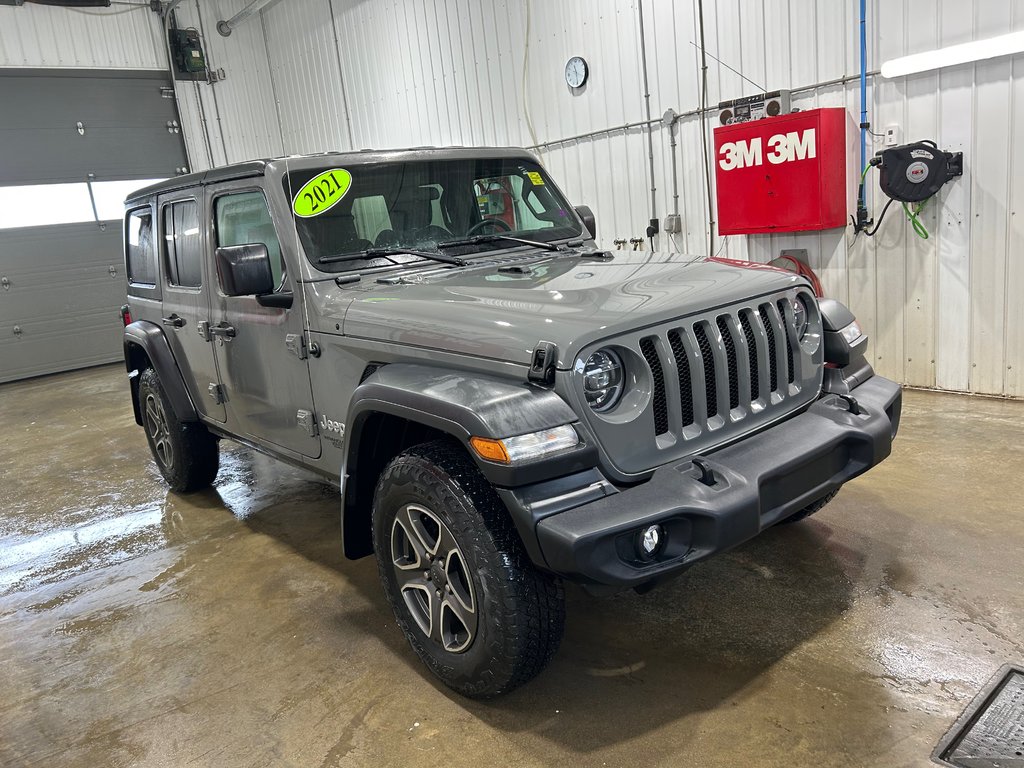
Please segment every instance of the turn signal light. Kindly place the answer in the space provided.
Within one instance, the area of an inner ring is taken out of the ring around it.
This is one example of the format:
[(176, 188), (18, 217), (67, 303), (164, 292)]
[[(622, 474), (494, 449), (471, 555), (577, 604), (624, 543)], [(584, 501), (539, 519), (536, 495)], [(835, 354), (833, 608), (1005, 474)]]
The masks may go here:
[(558, 427), (502, 439), (487, 438), (474, 436), (469, 441), (472, 448), (483, 459), (499, 463), (513, 465), (532, 460), (575, 448), (579, 445), (579, 436), (572, 425), (563, 425)]
[(478, 437), (475, 436), (470, 438), (471, 445), (481, 458), (488, 460), (506, 464), (510, 463), (510, 459), (504, 445), (501, 440)]

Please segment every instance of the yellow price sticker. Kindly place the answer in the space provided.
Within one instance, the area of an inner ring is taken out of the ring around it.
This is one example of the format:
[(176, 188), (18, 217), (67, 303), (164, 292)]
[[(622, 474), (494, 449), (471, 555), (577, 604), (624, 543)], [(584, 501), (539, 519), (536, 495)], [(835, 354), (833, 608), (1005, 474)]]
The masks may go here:
[(323, 172), (315, 176), (303, 185), (295, 195), (292, 206), (295, 215), (303, 218), (314, 217), (322, 214), (336, 205), (347, 193), (351, 187), (352, 175), (347, 169), (335, 168)]
[(535, 186), (544, 186), (544, 180), (539, 172), (532, 171), (526, 173), (531, 182)]

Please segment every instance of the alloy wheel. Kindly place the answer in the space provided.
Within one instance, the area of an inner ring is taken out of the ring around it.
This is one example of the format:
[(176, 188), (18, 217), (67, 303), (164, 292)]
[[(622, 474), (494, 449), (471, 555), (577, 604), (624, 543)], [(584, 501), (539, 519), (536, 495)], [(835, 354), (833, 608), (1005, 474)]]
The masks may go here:
[(174, 455), (168, 422), (163, 405), (155, 395), (151, 393), (146, 396), (144, 410), (147, 433), (153, 446), (154, 452), (165, 470), (173, 469)]
[(424, 635), (448, 652), (461, 653), (468, 649), (476, 636), (478, 617), (474, 590), (465, 559), (451, 531), (435, 514), (421, 505), (407, 504), (400, 509), (392, 526), (391, 539), (391, 557), (400, 593), (414, 620)]

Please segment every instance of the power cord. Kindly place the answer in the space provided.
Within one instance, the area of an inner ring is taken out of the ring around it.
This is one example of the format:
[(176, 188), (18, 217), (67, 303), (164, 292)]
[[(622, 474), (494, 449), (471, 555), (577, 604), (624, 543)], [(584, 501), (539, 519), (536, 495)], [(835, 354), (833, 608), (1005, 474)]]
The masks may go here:
[(871, 237), (875, 235), (881, 225), (890, 206), (895, 201), (891, 198), (889, 198), (884, 207), (873, 229), (869, 230), (865, 230), (865, 236)]
[[(876, 222), (867, 219), (867, 208), (858, 209), (858, 218), (850, 217), (853, 221), (855, 231), (854, 240), (863, 231), (866, 236), (870, 237), (874, 236), (881, 226), (888, 210), (895, 198), (889, 197)], [(913, 208), (905, 202), (901, 202), (906, 218), (910, 223), (916, 235), (925, 240), (929, 239), (930, 235), (927, 229), (918, 217), (931, 197), (929, 197)], [(869, 169), (879, 163), (877, 157), (863, 169), (860, 179), (860, 185), (863, 187)], [(866, 228), (873, 222), (875, 226), (870, 230)], [(934, 142), (921, 142), (925, 143), (934, 144)]]

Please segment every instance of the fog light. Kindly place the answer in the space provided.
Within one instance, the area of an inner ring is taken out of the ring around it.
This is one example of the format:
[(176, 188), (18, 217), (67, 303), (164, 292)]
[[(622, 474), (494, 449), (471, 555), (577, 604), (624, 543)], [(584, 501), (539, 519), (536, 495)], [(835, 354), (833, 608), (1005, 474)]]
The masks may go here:
[(654, 524), (642, 529), (639, 534), (638, 547), (640, 556), (646, 560), (652, 559), (659, 553), (663, 546), (665, 537), (664, 531), (660, 525)]

